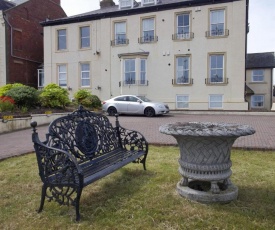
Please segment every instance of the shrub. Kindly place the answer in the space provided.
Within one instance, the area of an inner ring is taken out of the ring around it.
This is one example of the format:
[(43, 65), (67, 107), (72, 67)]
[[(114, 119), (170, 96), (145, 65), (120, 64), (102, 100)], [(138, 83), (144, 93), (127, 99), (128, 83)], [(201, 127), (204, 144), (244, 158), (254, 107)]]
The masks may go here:
[(92, 95), (89, 91), (84, 89), (80, 89), (74, 94), (74, 98), (75, 98), (77, 103), (89, 108), (97, 108), (101, 106), (101, 102), (99, 98), (95, 95)]
[(38, 96), (38, 92), (35, 88), (28, 86), (24, 86), (25, 85), (21, 86), (13, 87), (5, 93), (5, 96), (11, 97), (14, 101), (17, 106), (17, 107), (21, 108), (24, 107), (29, 108), (34, 107), (38, 104), (39, 100)]
[(11, 89), (16, 87), (23, 86), (23, 84), (19, 83), (15, 83), (13, 84), (7, 84), (1, 87), (0, 88), (0, 96), (4, 96), (6, 92), (7, 92)]
[(63, 107), (63, 108), (68, 104), (70, 103), (68, 91), (53, 83), (48, 85), (42, 90), (42, 92), (39, 96), (42, 106), (53, 108)]
[(12, 112), (14, 110), (15, 104), (14, 100), (11, 98), (7, 96), (0, 96), (0, 111), (3, 112), (8, 111)]

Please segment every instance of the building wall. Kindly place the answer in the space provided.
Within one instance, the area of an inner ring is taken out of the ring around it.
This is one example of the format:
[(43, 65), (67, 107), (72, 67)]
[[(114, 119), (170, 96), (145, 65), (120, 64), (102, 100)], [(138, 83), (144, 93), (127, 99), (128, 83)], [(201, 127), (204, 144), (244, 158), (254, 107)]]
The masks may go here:
[(247, 100), (249, 104), (249, 110), (255, 110), (270, 111), (272, 106), (272, 69), (263, 69), (264, 71), (264, 81), (262, 82), (253, 82), (252, 77), (252, 73), (253, 69), (249, 69), (246, 71), (247, 75), (247, 86), (253, 90), (254, 91), (254, 95), (264, 95), (264, 103), (263, 108), (252, 108), (251, 103), (251, 95), (249, 95), (247, 96)]
[(60, 1), (42, 0), (30, 0), (4, 12), (6, 15), (6, 30), (7, 38), (6, 47), (8, 60), (6, 83), (12, 83), (19, 82), (30, 86), (37, 87), (37, 67), (43, 63), (43, 29), (39, 22), (46, 21), (46, 18), (53, 19), (64, 17), (67, 17), (64, 11), (58, 3)]
[[(67, 64), (68, 86), (72, 88), (71, 95), (80, 88), (80, 62), (89, 62), (91, 66), (91, 75), (92, 83), (89, 89), (103, 100), (122, 94), (134, 94), (145, 95), (151, 99), (168, 103), (171, 109), (176, 109), (176, 95), (189, 94), (189, 110), (209, 110), (209, 94), (223, 94), (223, 110), (248, 110), (248, 105), (244, 99), (245, 71), (245, 39), (246, 33), (245, 0), (220, 4), (201, 6), (199, 11), (192, 7), (135, 15), (97, 20), (87, 22), (66, 24), (59, 26), (48, 26), (44, 27), (45, 40), (52, 42), (45, 44), (44, 64), (45, 68), (45, 84), (52, 82), (58, 83), (57, 74), (57, 65), (61, 63)], [(147, 59), (147, 74), (148, 86), (123, 85), (122, 66), (123, 61), (118, 54), (132, 53), (136, 52), (149, 52)], [(225, 77), (229, 79), (228, 84), (205, 85), (205, 80), (208, 76), (208, 54), (218, 52), (225, 53), (226, 62), (225, 67)], [(226, 7), (226, 27), (229, 31), (229, 36), (224, 38), (206, 38), (205, 33), (209, 28), (209, 9)], [(172, 36), (175, 32), (175, 13), (186, 11), (191, 12), (191, 31), (195, 34), (193, 39), (189, 41), (173, 41)], [(193, 84), (183, 86), (173, 85), (172, 81), (175, 77), (175, 59), (177, 55), (191, 55), (190, 71)], [(139, 44), (141, 18), (154, 16), (156, 23), (156, 34), (159, 40), (155, 43)], [(113, 37), (113, 27), (114, 21), (127, 20), (127, 38), (129, 38), (129, 45), (123, 46), (110, 46), (110, 42)], [(79, 50), (79, 27), (88, 24), (91, 28), (91, 48), (86, 50)], [(68, 46), (66, 51), (60, 52), (56, 51), (56, 30), (66, 28)], [(99, 85), (102, 90), (97, 90)]]
[(6, 66), (5, 59), (6, 61), (5, 54), (6, 56), (5, 45), (5, 28), (3, 16), (1, 9), (0, 12), (0, 86), (7, 84), (6, 83), (6, 71), (5, 64)]

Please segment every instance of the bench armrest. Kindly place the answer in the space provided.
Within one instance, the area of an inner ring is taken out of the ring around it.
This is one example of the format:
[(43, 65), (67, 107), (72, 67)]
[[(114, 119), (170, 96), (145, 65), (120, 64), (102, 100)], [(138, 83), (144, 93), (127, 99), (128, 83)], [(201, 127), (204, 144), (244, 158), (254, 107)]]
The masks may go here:
[[(83, 173), (77, 162), (76, 158), (73, 155), (66, 151), (45, 145), (37, 139), (34, 142), (34, 148), (36, 153), (39, 170), (39, 174), (43, 182), (48, 184), (61, 185), (61, 184), (69, 186), (81, 185), (83, 182)], [(33, 133), (34, 135), (38, 133)]]
[(122, 147), (128, 150), (136, 150), (143, 151), (146, 153), (148, 153), (148, 143), (144, 137), (141, 133), (137, 131), (131, 130), (126, 129), (120, 126), (119, 127), (120, 139)]

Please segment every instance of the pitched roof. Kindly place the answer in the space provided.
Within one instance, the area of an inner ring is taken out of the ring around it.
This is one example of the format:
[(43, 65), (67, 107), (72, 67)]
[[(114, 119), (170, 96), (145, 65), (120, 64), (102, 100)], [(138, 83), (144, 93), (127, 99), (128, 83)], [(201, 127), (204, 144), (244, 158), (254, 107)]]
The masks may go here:
[(266, 52), (264, 53), (253, 53), (247, 54), (246, 67), (247, 69), (256, 68), (275, 68), (275, 53), (273, 52)]
[(133, 15), (138, 14), (152, 12), (174, 9), (182, 7), (199, 6), (212, 4), (216, 4), (230, 2), (239, 1), (241, 0), (183, 0), (159, 0), (158, 4), (154, 5), (141, 6), (141, 2), (137, 3), (135, 7), (131, 8), (127, 8), (119, 9), (118, 5), (107, 7), (102, 8), (97, 10), (85, 13), (64, 18), (53, 20), (46, 21), (41, 23), (42, 26), (60, 25), (72, 23), (85, 21), (96, 20), (104, 18), (109, 18), (116, 17)]
[(0, 10), (4, 10), (2, 11), (6, 10), (15, 6), (15, 4), (11, 2), (5, 1), (7, 0), (0, 0)]

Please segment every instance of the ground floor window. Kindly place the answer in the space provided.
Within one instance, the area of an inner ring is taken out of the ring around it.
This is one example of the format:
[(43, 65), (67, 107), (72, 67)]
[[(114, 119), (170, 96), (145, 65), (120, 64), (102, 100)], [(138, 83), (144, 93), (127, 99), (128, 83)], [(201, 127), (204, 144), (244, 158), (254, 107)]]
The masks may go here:
[(212, 94), (214, 95), (209, 95), (209, 108), (212, 109), (222, 109), (223, 107), (223, 95), (219, 94)]
[(60, 65), (58, 65), (58, 82), (59, 86), (64, 87), (68, 86), (67, 85), (67, 66), (64, 64)]
[(124, 59), (123, 64), (123, 68), (124, 74), (123, 72), (124, 84), (125, 85), (135, 84), (140, 85), (145, 85), (147, 82), (147, 59), (141, 58), (132, 58), (128, 59)]
[(38, 69), (38, 88), (40, 88), (44, 87), (44, 69)]
[(251, 98), (251, 108), (263, 108), (264, 106), (264, 95), (252, 95)]
[(176, 108), (179, 109), (185, 109), (189, 108), (189, 95), (176, 95)]
[(81, 86), (84, 87), (90, 87), (90, 64), (88, 63), (82, 63), (80, 64), (81, 72)]

